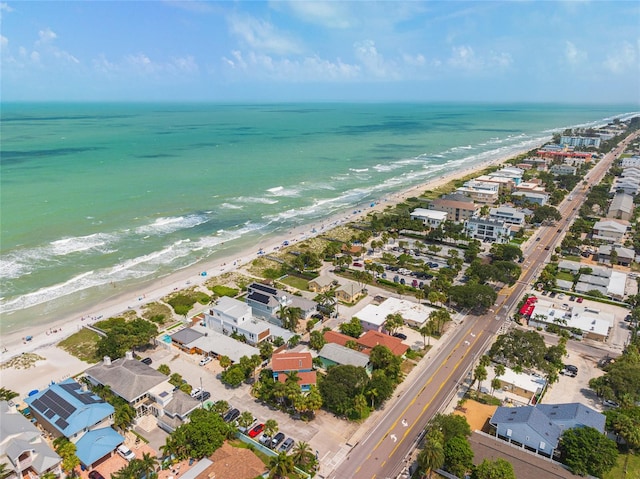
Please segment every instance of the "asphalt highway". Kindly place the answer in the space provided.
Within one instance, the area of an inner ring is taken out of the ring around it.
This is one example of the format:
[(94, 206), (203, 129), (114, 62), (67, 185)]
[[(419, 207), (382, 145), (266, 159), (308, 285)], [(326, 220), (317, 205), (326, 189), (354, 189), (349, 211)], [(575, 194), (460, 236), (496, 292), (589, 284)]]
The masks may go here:
[(428, 421), (450, 401), (460, 384), (472, 370), (478, 357), (484, 352), (496, 334), (508, 319), (523, 294), (533, 283), (583, 203), (590, 185), (597, 184), (615, 160), (633, 138), (629, 139), (605, 156), (586, 176), (587, 185), (579, 184), (571, 195), (564, 200), (559, 209), (564, 219), (557, 225), (541, 227), (528, 242), (524, 250), (525, 256), (520, 279), (514, 286), (502, 289), (493, 308), (481, 316), (466, 316), (445, 345), (432, 357), (424, 358), (421, 372), (403, 394), (393, 400), (381, 418), (359, 442), (355, 444), (341, 464), (328, 477), (338, 479), (355, 479), (396, 478), (408, 465), (407, 460), (420, 438)]

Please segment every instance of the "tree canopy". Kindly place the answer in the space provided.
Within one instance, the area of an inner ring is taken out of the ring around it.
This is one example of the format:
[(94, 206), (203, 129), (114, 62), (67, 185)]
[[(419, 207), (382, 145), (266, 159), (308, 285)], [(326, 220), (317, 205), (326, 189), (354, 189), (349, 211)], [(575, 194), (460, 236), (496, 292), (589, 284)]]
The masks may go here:
[(164, 448), (165, 454), (175, 454), (178, 459), (185, 459), (191, 457), (198, 459), (211, 455), (216, 450), (223, 444), (224, 440), (234, 432), (232, 426), (224, 422), (223, 418), (213, 410), (199, 409), (195, 409), (191, 414), (189, 422), (181, 425), (176, 429), (172, 435), (167, 438)]
[(363, 391), (368, 383), (369, 379), (364, 368), (348, 365), (338, 365), (329, 369), (328, 373), (319, 384), (319, 389), (323, 399), (325, 407), (329, 410), (341, 415), (349, 416), (354, 412), (355, 402), (355, 397)]
[(158, 334), (158, 330), (156, 325), (139, 317), (127, 322), (124, 318), (112, 318), (99, 323), (99, 327), (106, 332), (106, 336), (100, 338), (97, 348), (97, 355), (100, 357), (107, 356), (116, 359), (124, 356), (126, 351), (133, 350), (149, 344), (150, 340)]
[(471, 479), (517, 479), (512, 464), (501, 458), (497, 458), (494, 462), (485, 458), (482, 463), (475, 467), (471, 477)]
[(561, 454), (562, 462), (568, 466), (573, 473), (583, 476), (589, 474), (597, 477), (601, 477), (607, 472), (613, 468), (616, 463), (618, 452), (615, 442), (609, 439), (594, 428), (590, 427), (578, 427), (565, 430), (562, 435), (559, 446)]
[(536, 368), (544, 371), (546, 361), (545, 357), (547, 349), (542, 337), (537, 331), (525, 331), (514, 329), (505, 334), (499, 336), (490, 349), (488, 354), (496, 362), (505, 364), (510, 367), (515, 366), (519, 366), (525, 368)]

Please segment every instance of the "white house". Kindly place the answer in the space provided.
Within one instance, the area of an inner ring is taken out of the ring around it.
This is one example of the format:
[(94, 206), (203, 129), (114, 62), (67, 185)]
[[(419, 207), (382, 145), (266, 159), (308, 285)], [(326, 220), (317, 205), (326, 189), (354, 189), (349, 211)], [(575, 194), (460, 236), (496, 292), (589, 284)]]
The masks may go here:
[(604, 241), (610, 243), (617, 243), (621, 242), (628, 229), (629, 225), (629, 221), (605, 219), (607, 220), (600, 220), (594, 224), (592, 237), (596, 240)]
[(538, 204), (542, 206), (546, 205), (549, 199), (549, 195), (547, 193), (537, 192), (523, 191), (520, 191), (512, 193), (512, 197), (520, 198), (531, 203)]
[(464, 183), (462, 187), (456, 189), (457, 192), (465, 195), (473, 199), (475, 202), (483, 204), (492, 204), (499, 199), (499, 184), (490, 182), (483, 182), (475, 180), (471, 180)]
[(409, 217), (413, 220), (420, 220), (424, 226), (428, 226), (432, 228), (437, 228), (441, 224), (447, 219), (448, 213), (441, 211), (432, 210), (430, 209), (418, 208), (411, 212)]

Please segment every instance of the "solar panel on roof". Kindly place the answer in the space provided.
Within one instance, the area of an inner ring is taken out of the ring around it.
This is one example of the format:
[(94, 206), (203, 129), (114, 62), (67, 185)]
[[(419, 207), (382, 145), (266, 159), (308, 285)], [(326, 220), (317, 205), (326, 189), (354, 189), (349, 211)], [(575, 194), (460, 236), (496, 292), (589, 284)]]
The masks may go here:
[(49, 409), (51, 409), (59, 416), (64, 419), (66, 419), (75, 411), (75, 407), (59, 396), (52, 390), (48, 390), (42, 397), (41, 399)]
[(256, 289), (267, 293), (271, 295), (276, 295), (278, 291), (274, 288), (270, 287), (269, 286), (257, 283), (253, 283), (251, 287), (252, 289)]
[(37, 410), (44, 413), (48, 408), (46, 406), (40, 399), (37, 399), (32, 402), (32, 407), (33, 407)]
[(263, 294), (258, 292), (255, 292), (250, 295), (251, 299), (261, 303), (264, 304), (268, 304), (270, 299), (269, 296)]
[(61, 418), (56, 421), (56, 425), (61, 429), (63, 430), (67, 428), (68, 427), (68, 423), (63, 419)]
[(100, 398), (95, 397), (91, 392), (83, 391), (81, 385), (77, 383), (66, 383), (60, 385), (65, 391), (78, 400), (84, 404), (92, 404), (102, 402)]
[(48, 409), (44, 414), (48, 419), (52, 419), (51, 418), (56, 415), (55, 414), (52, 410)]

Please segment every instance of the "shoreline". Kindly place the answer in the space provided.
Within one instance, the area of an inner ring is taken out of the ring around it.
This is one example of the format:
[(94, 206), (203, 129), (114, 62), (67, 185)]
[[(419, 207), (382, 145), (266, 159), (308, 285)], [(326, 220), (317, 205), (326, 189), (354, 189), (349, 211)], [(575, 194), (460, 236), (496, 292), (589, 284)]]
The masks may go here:
[[(260, 256), (257, 251), (261, 250), (266, 254), (282, 246), (284, 241), (294, 244), (327, 232), (337, 227), (360, 219), (373, 212), (382, 212), (389, 206), (393, 206), (402, 202), (408, 198), (421, 195), (424, 191), (435, 189), (453, 180), (482, 171), (488, 167), (502, 165), (508, 160), (533, 148), (529, 148), (470, 166), (462, 170), (456, 170), (411, 187), (386, 196), (375, 201), (373, 207), (368, 201), (366, 205), (353, 205), (343, 212), (315, 223), (301, 225), (288, 232), (274, 236), (238, 252), (200, 264), (196, 264), (151, 281), (147, 286), (121, 292), (87, 309), (69, 312), (62, 318), (43, 324), (26, 327), (4, 335), (0, 342), (0, 364), (16, 356), (56, 344), (80, 330), (86, 324), (119, 315), (129, 310), (138, 310), (145, 304), (157, 301), (173, 292), (191, 287), (200, 287), (210, 278), (238, 270)], [(5, 385), (0, 374), (0, 384)], [(202, 276), (201, 272), (207, 272), (206, 276)]]

